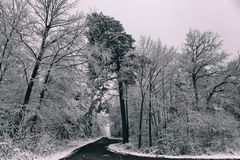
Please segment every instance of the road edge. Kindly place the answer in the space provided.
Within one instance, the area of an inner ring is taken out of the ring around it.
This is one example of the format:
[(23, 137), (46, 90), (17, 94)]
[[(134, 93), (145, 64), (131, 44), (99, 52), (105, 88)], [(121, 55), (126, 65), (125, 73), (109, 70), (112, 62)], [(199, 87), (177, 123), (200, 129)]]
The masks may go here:
[(134, 156), (148, 158), (152, 158), (156, 159), (160, 158), (167, 159), (174, 159), (179, 160), (177, 159), (184, 160), (240, 160), (240, 155), (235, 155), (231, 157), (213, 157), (206, 155), (206, 157), (202, 156), (179, 156), (161, 155), (147, 154), (136, 152), (124, 150), (118, 150), (114, 147), (113, 146), (119, 145), (122, 143), (114, 143), (116, 144), (111, 144), (106, 147), (106, 149), (110, 152), (118, 154)]

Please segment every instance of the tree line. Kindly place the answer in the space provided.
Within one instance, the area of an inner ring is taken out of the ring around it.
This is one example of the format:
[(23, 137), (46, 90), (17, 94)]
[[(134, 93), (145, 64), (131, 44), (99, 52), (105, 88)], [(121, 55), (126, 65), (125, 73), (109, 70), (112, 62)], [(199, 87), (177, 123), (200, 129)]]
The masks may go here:
[[(138, 147), (149, 146), (158, 147), (162, 154), (175, 154), (202, 153), (206, 152), (206, 147), (210, 150), (223, 150), (229, 147), (236, 148), (238, 144), (239, 124), (239, 97), (240, 93), (239, 78), (239, 65), (240, 61), (239, 57), (231, 58), (222, 48), (222, 42), (218, 34), (210, 31), (202, 32), (192, 29), (187, 33), (185, 41), (181, 49), (171, 46), (164, 45), (160, 40), (153, 40), (149, 37), (141, 37), (136, 43), (131, 35), (126, 33), (120, 21), (101, 13), (77, 14), (70, 12), (77, 3), (66, 0), (5, 0), (0, 2), (0, 117), (1, 121), (0, 128), (0, 137), (1, 141), (12, 139), (15, 143), (26, 142), (22, 146), (30, 150), (34, 148), (45, 134), (59, 140), (80, 137), (93, 136), (99, 133), (96, 126), (95, 114), (102, 111), (111, 113), (113, 124), (113, 134), (123, 136), (123, 143), (129, 142), (129, 138), (135, 139)], [(120, 134), (115, 133), (120, 130)]]

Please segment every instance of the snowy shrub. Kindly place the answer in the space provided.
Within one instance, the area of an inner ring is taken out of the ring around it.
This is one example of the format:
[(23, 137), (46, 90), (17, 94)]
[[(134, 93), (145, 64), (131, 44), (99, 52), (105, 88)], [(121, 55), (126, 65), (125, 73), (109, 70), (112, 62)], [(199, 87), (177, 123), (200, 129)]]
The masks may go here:
[(37, 157), (36, 156), (30, 152), (26, 151), (27, 150), (23, 150), (19, 148), (17, 148), (17, 146), (10, 140), (8, 141), (4, 142), (6, 143), (1, 143), (0, 146), (0, 160), (35, 160), (33, 159)]

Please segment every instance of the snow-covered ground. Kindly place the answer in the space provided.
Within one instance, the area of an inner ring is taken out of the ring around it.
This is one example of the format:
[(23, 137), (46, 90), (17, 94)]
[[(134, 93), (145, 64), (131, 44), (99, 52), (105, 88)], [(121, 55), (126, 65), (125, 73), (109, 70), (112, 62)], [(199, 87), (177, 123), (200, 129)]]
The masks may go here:
[(44, 157), (40, 157), (34, 160), (57, 160), (65, 157), (69, 155), (76, 149), (83, 146), (88, 144), (91, 143), (92, 143), (100, 139), (101, 137), (98, 138), (85, 140), (81, 140), (75, 141), (70, 144), (71, 147), (66, 148), (68, 149), (61, 150), (57, 152), (50, 155)]
[(187, 159), (185, 158), (192, 159), (240, 159), (240, 153), (230, 154), (223, 154), (223, 153), (208, 155), (201, 155), (197, 156), (187, 155), (178, 156), (162, 155), (158, 155), (149, 153), (149, 154), (137, 152), (138, 151), (134, 151), (128, 148), (127, 145), (124, 145), (120, 143), (116, 143), (118, 144), (112, 144), (108, 146), (108, 150), (112, 152), (119, 153), (126, 155), (133, 155), (143, 157), (149, 157), (164, 158), (181, 159)]

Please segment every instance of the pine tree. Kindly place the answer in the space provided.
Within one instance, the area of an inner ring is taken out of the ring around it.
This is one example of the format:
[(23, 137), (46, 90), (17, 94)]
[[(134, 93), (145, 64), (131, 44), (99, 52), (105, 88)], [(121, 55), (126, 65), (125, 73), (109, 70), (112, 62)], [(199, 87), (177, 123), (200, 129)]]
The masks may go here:
[(99, 44), (106, 48), (110, 50), (111, 56), (109, 63), (105, 64), (110, 67), (109, 68), (109, 72), (110, 72), (117, 75), (117, 79), (119, 96), (121, 112), (122, 123), (122, 127), (123, 143), (127, 143), (129, 135), (128, 136), (127, 118), (125, 105), (124, 98), (124, 82), (122, 77), (123, 77), (122, 73), (123, 63), (126, 59), (126, 56), (127, 52), (128, 52), (134, 48), (133, 45), (134, 40), (131, 35), (127, 34), (124, 29), (121, 23), (113, 18), (108, 16), (103, 15), (103, 13), (97, 13), (95, 12), (87, 16), (87, 24), (88, 30), (86, 34), (87, 37), (91, 45), (95, 45)]

